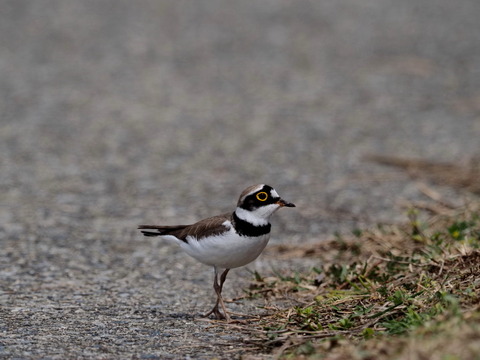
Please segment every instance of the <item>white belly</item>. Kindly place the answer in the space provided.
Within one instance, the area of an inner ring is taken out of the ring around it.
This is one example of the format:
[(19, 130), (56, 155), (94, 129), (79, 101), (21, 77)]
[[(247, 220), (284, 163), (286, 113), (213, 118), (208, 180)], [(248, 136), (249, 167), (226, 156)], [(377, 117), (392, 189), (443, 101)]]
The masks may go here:
[(199, 241), (193, 237), (187, 237), (188, 243), (182, 242), (180, 245), (190, 256), (207, 265), (216, 266), (220, 268), (229, 269), (243, 266), (255, 260), (265, 248), (270, 238), (270, 234), (263, 235), (258, 237), (252, 237), (240, 236), (231, 229), (228, 233), (218, 236), (208, 238), (204, 238)]

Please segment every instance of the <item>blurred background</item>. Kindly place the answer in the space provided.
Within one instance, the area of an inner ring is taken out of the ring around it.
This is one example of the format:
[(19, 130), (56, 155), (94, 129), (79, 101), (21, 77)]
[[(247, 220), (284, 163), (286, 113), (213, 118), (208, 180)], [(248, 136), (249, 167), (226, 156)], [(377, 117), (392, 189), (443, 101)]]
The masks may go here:
[(405, 185), (403, 177), (369, 165), (361, 158), (367, 154), (383, 154), (446, 161), (462, 161), (477, 154), (480, 129), (480, 76), (479, 5), (474, 1), (413, 3), (393, 1), (192, 1), (4, 1), (1, 12), (1, 145), (2, 223), (38, 225), (43, 222), (87, 224), (95, 232), (112, 223), (127, 227), (143, 221), (190, 221), (232, 208), (241, 190), (250, 184), (266, 182), (300, 206), (284, 225), (305, 234), (337, 229), (335, 212), (344, 214), (340, 220), (361, 219), (387, 221), (398, 215), (395, 199), (416, 196), (416, 189)]
[[(403, 172), (364, 160), (366, 155), (373, 154), (462, 164), (478, 156), (480, 132), (480, 6), (477, 0), (404, 0), (263, 0), (192, 0), (142, 1), (5, 0), (0, 7), (0, 237), (5, 290), (16, 292), (35, 284), (40, 303), (53, 295), (57, 301), (73, 302), (70, 293), (84, 287), (95, 293), (96, 299), (82, 298), (84, 302), (103, 302), (101, 286), (121, 286), (126, 303), (150, 290), (144, 301), (181, 311), (210, 303), (210, 270), (181, 254), (176, 247), (140, 236), (135, 229), (139, 223), (175, 224), (193, 222), (200, 218), (232, 210), (242, 189), (254, 183), (269, 183), (285, 198), (298, 206), (275, 214), (272, 243), (295, 243), (320, 240), (334, 233), (382, 222), (396, 222), (406, 219), (403, 202), (425, 199), (425, 192)], [(464, 201), (466, 195), (446, 187), (434, 187), (444, 200), (456, 205)], [(206, 299), (181, 299), (182, 287), (194, 286), (208, 294)], [(28, 307), (32, 298), (15, 299), (3, 294), (3, 304)]]

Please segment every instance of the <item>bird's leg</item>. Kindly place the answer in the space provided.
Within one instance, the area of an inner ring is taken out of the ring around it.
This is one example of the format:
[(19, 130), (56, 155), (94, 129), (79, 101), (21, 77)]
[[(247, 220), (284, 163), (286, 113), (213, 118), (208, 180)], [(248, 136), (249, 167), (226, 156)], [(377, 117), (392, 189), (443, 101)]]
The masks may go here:
[(214, 284), (213, 286), (215, 291), (217, 295), (217, 299), (214, 307), (207, 313), (203, 315), (203, 317), (207, 317), (211, 315), (213, 313), (217, 319), (224, 319), (224, 316), (220, 312), (218, 309), (219, 301), (219, 295), (220, 286), (218, 282), (218, 274), (217, 269), (218, 268), (214, 267)]
[[(230, 319), (226, 310), (221, 294), (223, 286), (224, 281), (226, 280), (226, 276), (229, 270), (228, 268), (223, 272), (220, 278), (220, 285), (218, 281), (218, 276), (217, 267), (214, 267), (214, 289), (217, 295), (217, 299), (215, 305), (212, 310), (205, 314), (204, 317), (207, 317), (213, 313), (217, 319), (225, 319), (230, 322)], [(220, 304), (225, 314), (224, 316), (218, 309), (219, 304)]]
[(217, 302), (217, 307), (219, 302), (224, 312), (227, 322), (231, 321), (227, 311), (222, 297), (221, 294), (223, 287), (223, 285), (226, 279), (226, 277), (230, 269), (225, 269), (220, 278), (219, 291), (217, 294), (218, 295)]

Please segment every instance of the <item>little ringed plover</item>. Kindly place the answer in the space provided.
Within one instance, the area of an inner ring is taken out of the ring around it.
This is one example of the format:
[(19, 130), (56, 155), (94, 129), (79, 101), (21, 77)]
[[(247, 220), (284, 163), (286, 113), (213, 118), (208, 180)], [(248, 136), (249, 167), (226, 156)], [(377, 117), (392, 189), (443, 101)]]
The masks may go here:
[[(213, 313), (217, 319), (225, 319), (230, 322), (221, 293), (227, 274), (230, 269), (243, 266), (255, 260), (263, 250), (269, 241), (271, 225), (269, 221), (271, 215), (281, 207), (295, 207), (295, 205), (282, 199), (278, 194), (275, 189), (268, 185), (262, 184), (248, 187), (240, 195), (236, 208), (233, 212), (204, 219), (190, 225), (141, 225), (137, 228), (146, 236), (158, 236), (165, 239), (174, 241), (179, 244), (186, 253), (202, 263), (213, 266), (214, 270), (214, 287), (217, 297), (215, 305), (211, 311), (203, 316), (207, 317)], [(224, 314), (219, 311), (219, 304), (223, 310)], [(220, 276), (220, 270), (224, 270)]]

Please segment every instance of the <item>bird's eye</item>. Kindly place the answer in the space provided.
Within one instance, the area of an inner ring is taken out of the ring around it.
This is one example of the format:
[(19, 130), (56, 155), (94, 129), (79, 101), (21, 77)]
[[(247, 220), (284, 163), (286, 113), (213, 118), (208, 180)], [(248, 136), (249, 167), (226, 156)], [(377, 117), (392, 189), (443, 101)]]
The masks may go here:
[(256, 194), (256, 198), (260, 201), (262, 201), (262, 202), (267, 200), (268, 198), (268, 194), (265, 192), (260, 192)]

